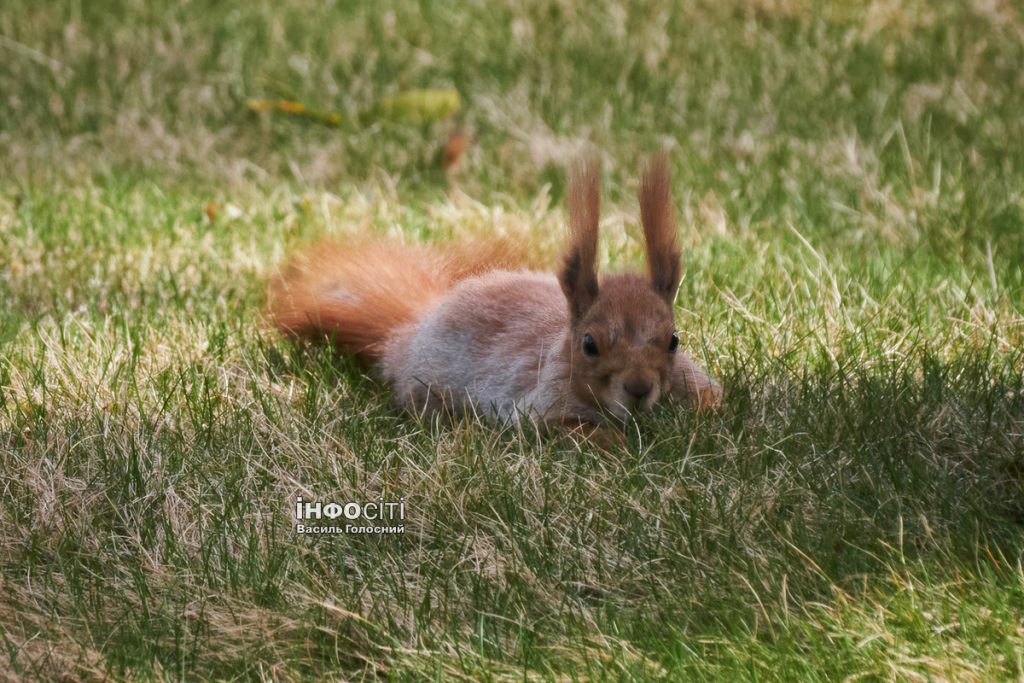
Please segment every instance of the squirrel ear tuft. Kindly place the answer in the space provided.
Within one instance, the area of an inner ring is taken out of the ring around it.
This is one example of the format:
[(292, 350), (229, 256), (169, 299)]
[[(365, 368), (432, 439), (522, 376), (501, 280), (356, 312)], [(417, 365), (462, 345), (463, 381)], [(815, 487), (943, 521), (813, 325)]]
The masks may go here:
[(681, 251), (678, 240), (675, 212), (671, 196), (671, 179), (668, 161), (664, 154), (658, 154), (651, 161), (643, 176), (639, 192), (640, 213), (645, 238), (650, 280), (653, 288), (669, 305), (673, 304), (681, 279)]
[(600, 166), (596, 156), (577, 162), (571, 174), (568, 195), (569, 231), (569, 241), (559, 276), (560, 285), (568, 301), (571, 316), (574, 322), (582, 317), (593, 303), (598, 294), (596, 263), (599, 226), (600, 191)]

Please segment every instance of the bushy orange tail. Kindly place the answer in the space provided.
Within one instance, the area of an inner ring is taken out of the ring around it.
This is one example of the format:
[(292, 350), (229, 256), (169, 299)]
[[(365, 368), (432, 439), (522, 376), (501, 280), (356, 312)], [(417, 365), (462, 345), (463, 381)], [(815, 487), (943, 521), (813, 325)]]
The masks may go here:
[(269, 313), (272, 323), (285, 334), (315, 340), (330, 340), (341, 352), (350, 353), (370, 365), (380, 359), (386, 341), (397, 327), (414, 321), (427, 311), (458, 281), (489, 270), (518, 267), (524, 261), (522, 252), (510, 242), (500, 241), (462, 245), (407, 245), (388, 239), (343, 244), (332, 241), (322, 241), (299, 253), (271, 283)]

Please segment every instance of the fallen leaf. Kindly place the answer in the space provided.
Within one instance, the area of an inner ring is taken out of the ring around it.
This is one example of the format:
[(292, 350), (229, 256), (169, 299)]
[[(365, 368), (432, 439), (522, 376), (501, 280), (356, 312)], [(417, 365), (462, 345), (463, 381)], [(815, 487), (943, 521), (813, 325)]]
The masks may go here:
[(454, 169), (461, 159), (465, 151), (468, 144), (468, 137), (465, 131), (460, 128), (455, 128), (449, 133), (448, 138), (444, 146), (442, 165), (443, 170), (447, 173)]
[(381, 118), (399, 122), (418, 124), (447, 118), (460, 109), (460, 95), (455, 89), (440, 90), (419, 89), (400, 92), (383, 99), (365, 115), (374, 118)]
[(265, 112), (273, 110), (292, 115), (299, 116), (333, 127), (341, 124), (342, 118), (340, 114), (335, 112), (313, 110), (308, 108), (300, 102), (289, 100), (252, 99), (247, 102), (247, 108), (255, 112)]

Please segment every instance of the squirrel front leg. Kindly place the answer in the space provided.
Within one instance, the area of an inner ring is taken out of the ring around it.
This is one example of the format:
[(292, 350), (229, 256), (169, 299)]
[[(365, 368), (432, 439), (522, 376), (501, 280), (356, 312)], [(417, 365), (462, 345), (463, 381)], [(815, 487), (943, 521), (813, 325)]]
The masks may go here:
[(675, 399), (688, 402), (697, 412), (719, 408), (721, 404), (723, 392), (722, 386), (710, 378), (706, 371), (699, 366), (686, 353), (678, 352), (675, 357), (671, 378), (670, 395)]
[(561, 432), (573, 439), (589, 443), (602, 450), (609, 451), (618, 450), (625, 446), (626, 441), (623, 431), (611, 425), (596, 423), (584, 417), (568, 416), (562, 416), (545, 421), (545, 426), (550, 430)]

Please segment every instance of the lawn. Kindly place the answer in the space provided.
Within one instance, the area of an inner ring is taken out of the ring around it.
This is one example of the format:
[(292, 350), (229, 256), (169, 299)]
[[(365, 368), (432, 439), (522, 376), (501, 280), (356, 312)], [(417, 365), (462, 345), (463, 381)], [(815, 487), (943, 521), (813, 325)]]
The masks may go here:
[[(1020, 680), (1024, 663), (1024, 8), (1006, 0), (811, 3), (807, 0), (348, 2), (3, 1), (0, 24), (0, 679), (76, 680), (891, 680)], [(505, 236), (525, 246), (537, 268), (555, 267), (564, 232), (565, 165), (596, 149), (604, 166), (603, 270), (640, 266), (636, 171), (652, 151), (669, 151), (685, 255), (677, 304), (681, 343), (725, 385), (724, 408), (701, 416), (667, 403), (628, 426), (625, 446), (608, 449), (469, 419), (427, 423), (393, 409), (387, 388), (328, 351), (283, 340), (261, 321), (267, 280), (291, 251), (323, 235), (391, 234), (412, 241)], [(405, 500), (403, 535), (297, 535), (296, 497), (324, 501)], [(382, 100), (414, 88), (456, 89), (462, 105), (452, 119), (412, 122), (379, 115)], [(288, 99), (342, 116), (337, 127), (280, 112), (251, 112), (250, 98)], [(456, 126), (468, 132), (470, 144), (456, 168), (444, 173), (438, 159)]]

